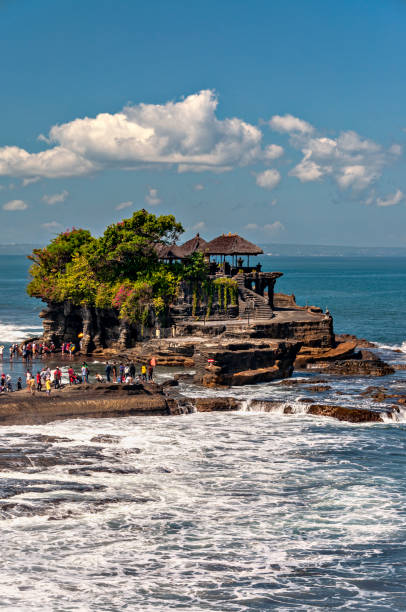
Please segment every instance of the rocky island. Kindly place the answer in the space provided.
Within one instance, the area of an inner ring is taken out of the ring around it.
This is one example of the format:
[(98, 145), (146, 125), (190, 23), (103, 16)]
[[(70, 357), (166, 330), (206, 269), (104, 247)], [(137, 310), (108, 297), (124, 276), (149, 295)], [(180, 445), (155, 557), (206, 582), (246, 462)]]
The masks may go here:
[[(101, 237), (95, 238), (86, 230), (73, 228), (57, 236), (46, 248), (33, 250), (29, 294), (43, 300), (47, 305), (40, 314), (44, 327), (43, 341), (59, 347), (66, 342), (80, 342), (80, 354), (109, 358), (113, 357), (143, 363), (154, 356), (159, 365), (193, 368), (193, 384), (209, 388), (227, 388), (290, 378), (295, 368), (335, 374), (385, 376), (394, 370), (367, 349), (358, 350), (359, 344), (356, 338), (335, 336), (331, 314), (316, 306), (299, 306), (293, 296), (275, 292), (275, 284), (282, 272), (264, 272), (254, 258), (262, 253), (261, 248), (238, 235), (229, 233), (206, 242), (199, 234), (183, 244), (176, 244), (184, 228), (170, 215), (158, 217), (140, 209), (130, 218), (109, 226)], [(181, 397), (169, 397), (161, 387), (125, 386), (115, 387), (81, 385), (82, 395), (79, 404), (72, 389), (42, 405), (43, 419), (61, 418), (63, 414), (89, 416), (144, 413), (172, 414), (187, 411)], [(223, 410), (237, 409), (238, 402), (228, 397), (215, 401), (194, 400), (196, 410)], [(365, 416), (350, 416), (338, 406), (322, 407), (315, 402), (307, 412), (342, 418), (368, 420)], [(10, 400), (4, 403), (0, 422), (7, 422), (7, 405), (11, 406)], [(33, 411), (16, 404), (14, 418), (22, 411), (27, 415)]]

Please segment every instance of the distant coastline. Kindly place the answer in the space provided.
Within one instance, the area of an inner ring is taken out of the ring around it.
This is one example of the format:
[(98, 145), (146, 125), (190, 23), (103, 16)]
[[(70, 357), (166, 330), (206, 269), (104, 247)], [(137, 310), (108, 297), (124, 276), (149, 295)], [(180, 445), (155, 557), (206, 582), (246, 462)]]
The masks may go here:
[(259, 245), (263, 250), (265, 255), (275, 257), (279, 256), (304, 257), (406, 257), (406, 247), (368, 247), (346, 246), (322, 245), (277, 244), (261, 243)]
[[(259, 245), (264, 251), (264, 256), (280, 257), (375, 257), (406, 257), (406, 247), (364, 247), (350, 246), (328, 245), (312, 245), (292, 244), (270, 243), (260, 243)], [(42, 248), (46, 244), (13, 243), (8, 244), (0, 244), (0, 255), (26, 255), (31, 253), (34, 248)]]

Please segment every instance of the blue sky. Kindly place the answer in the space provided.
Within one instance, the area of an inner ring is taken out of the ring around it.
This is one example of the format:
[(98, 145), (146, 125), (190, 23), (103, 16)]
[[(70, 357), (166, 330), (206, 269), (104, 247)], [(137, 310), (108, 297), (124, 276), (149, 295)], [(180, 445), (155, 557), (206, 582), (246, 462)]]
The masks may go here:
[(186, 238), (199, 230), (207, 239), (227, 231), (237, 232), (256, 242), (397, 246), (406, 246), (405, 110), (406, 2), (402, 0), (345, 0), (338, 3), (321, 0), (182, 1), (99, 1), (0, 0), (1, 95), (0, 100), (0, 210), (1, 242), (45, 242), (62, 229), (73, 225), (87, 227), (96, 233), (142, 206), (158, 214), (173, 212), (187, 229)]

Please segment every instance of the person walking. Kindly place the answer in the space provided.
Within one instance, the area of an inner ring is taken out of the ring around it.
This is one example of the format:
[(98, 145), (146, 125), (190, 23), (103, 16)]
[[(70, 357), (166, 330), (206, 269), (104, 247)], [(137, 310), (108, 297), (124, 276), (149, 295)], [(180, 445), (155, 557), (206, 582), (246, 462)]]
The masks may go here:
[(37, 387), (37, 391), (39, 391), (39, 393), (42, 389), (42, 384), (41, 375), (40, 371), (37, 371), (36, 378)]
[(147, 378), (147, 369), (144, 363), (141, 367), (141, 380), (145, 382), (146, 382)]
[(148, 380), (149, 382), (153, 382), (153, 372), (154, 370), (151, 364), (151, 362), (148, 367)]
[(74, 371), (72, 367), (71, 366), (68, 370), (69, 383), (70, 385), (74, 384), (75, 379), (75, 375)]
[(86, 362), (83, 362), (81, 369), (82, 379), (84, 381), (87, 383), (89, 382), (88, 378), (89, 372)]
[(106, 375), (106, 380), (109, 384), (111, 381), (111, 372), (112, 368), (109, 362), (107, 360), (106, 365), (105, 371)]
[(48, 377), (46, 380), (45, 386), (46, 390), (46, 394), (49, 398), (50, 397), (51, 391), (51, 381)]
[(58, 366), (57, 366), (54, 372), (54, 385), (55, 389), (59, 389), (61, 386), (61, 381), (62, 373)]

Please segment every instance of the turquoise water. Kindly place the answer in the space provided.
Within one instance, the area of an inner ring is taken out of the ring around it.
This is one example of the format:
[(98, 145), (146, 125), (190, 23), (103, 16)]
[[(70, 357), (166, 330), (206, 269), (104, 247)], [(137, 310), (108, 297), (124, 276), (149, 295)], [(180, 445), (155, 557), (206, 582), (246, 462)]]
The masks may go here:
[[(27, 464), (0, 472), (0, 528), (3, 568), (0, 586), (0, 607), (5, 610), (164, 611), (210, 612), (350, 610), (373, 612), (406, 610), (406, 412), (401, 411), (396, 422), (356, 425), (307, 415), (301, 399), (308, 394), (302, 385), (287, 387), (277, 382), (227, 390), (245, 402), (245, 410), (234, 413), (203, 413), (171, 417), (65, 420), (45, 425), (0, 427), (0, 458), (29, 453)], [(387, 347), (377, 351), (390, 360), (404, 360), (406, 356), (388, 349), (405, 343), (406, 259), (306, 258), (263, 258), (264, 269), (285, 272), (276, 287), (280, 292), (295, 293), (298, 303), (328, 307), (334, 317), (336, 330), (364, 336)], [(41, 303), (24, 295), (28, 263), (22, 256), (0, 256), (0, 342), (16, 341), (37, 328)], [(404, 371), (382, 379), (328, 377), (331, 390), (317, 396), (317, 402), (376, 408), (370, 398), (358, 395), (366, 386), (379, 384), (404, 394), (406, 387)], [(188, 395), (224, 395), (224, 391), (186, 388), (180, 387)], [(278, 404), (274, 412), (265, 412), (250, 400), (272, 400)], [(117, 436), (110, 444), (93, 441), (96, 434)], [(40, 443), (43, 436), (61, 436), (60, 441)], [(286, 403), (294, 408), (292, 415), (282, 413)], [(37, 462), (45, 455), (46, 463)]]
[[(275, 290), (286, 293), (294, 293), (299, 304), (315, 305), (329, 309), (334, 318), (336, 331), (340, 333), (352, 333), (381, 343), (399, 345), (406, 340), (406, 258), (350, 258), (272, 257), (264, 256), (259, 258), (263, 265), (263, 271), (281, 271), (285, 275), (277, 281)], [(43, 306), (41, 301), (27, 297), (25, 291), (30, 263), (26, 257), (19, 255), (0, 255), (0, 342), (13, 341), (17, 336), (22, 337), (20, 330), (37, 330), (40, 323), (37, 315)]]
[(380, 343), (400, 345), (406, 338), (406, 258), (352, 258), (306, 257), (302, 258), (270, 257), (261, 257), (264, 271), (281, 271), (285, 275), (277, 281), (275, 290), (287, 293), (294, 293), (299, 304), (315, 305), (329, 309), (333, 316), (337, 333), (351, 333)]

